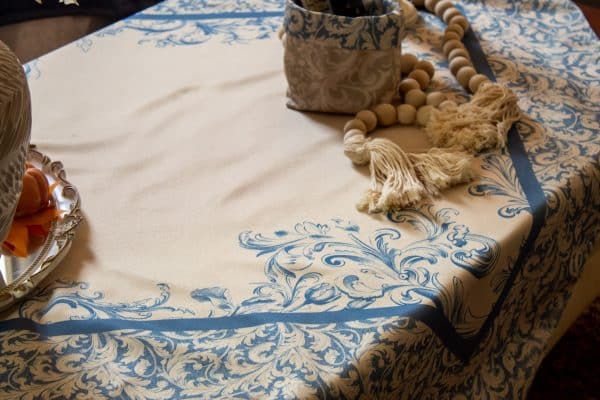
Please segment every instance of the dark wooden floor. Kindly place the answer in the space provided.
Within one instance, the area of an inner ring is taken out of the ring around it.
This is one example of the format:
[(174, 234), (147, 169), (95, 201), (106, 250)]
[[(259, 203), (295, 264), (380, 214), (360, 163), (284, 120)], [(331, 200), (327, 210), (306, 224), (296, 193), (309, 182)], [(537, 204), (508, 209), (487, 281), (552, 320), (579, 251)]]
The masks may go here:
[(600, 299), (597, 299), (588, 310), (579, 317), (544, 360), (538, 371), (529, 393), (528, 400), (600, 400)]
[(576, 0), (575, 2), (580, 8), (583, 12), (588, 20), (590, 24), (598, 36), (600, 37), (600, 0)]

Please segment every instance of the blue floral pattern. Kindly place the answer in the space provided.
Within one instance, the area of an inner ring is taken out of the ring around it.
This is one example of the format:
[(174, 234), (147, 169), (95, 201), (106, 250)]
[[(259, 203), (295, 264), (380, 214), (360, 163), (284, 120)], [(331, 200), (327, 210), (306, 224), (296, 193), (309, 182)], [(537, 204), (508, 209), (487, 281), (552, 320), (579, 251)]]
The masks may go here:
[[(411, 224), (426, 234), (423, 239), (406, 245), (401, 245), (402, 232), (398, 229), (387, 228), (376, 230), (367, 240), (359, 236), (360, 229), (354, 224), (336, 219), (333, 225), (307, 222), (297, 224), (292, 231), (278, 231), (271, 237), (244, 231), (240, 236), (241, 247), (256, 251), (259, 256), (267, 256), (265, 271), (268, 282), (258, 284), (254, 291), (255, 295), (238, 306), (228, 306), (235, 314), (264, 311), (325, 311), (351, 309), (394, 304), (418, 304), (444, 297), (451, 298), (451, 288), (445, 288), (439, 279), (440, 273), (447, 273), (451, 267), (467, 271), (477, 278), (483, 278), (491, 272), (499, 257), (500, 247), (493, 239), (472, 233), (463, 225), (455, 223), (451, 218), (459, 213), (455, 210), (444, 209), (432, 215), (430, 207), (428, 212), (417, 210), (398, 211), (389, 217), (395, 222)], [(446, 315), (452, 314), (453, 305), (439, 302)], [(461, 315), (461, 320), (468, 318)]]
[(89, 51), (92, 46), (93, 42), (90, 36), (86, 36), (76, 41), (75, 44), (79, 49), (85, 53)]
[(498, 215), (507, 218), (512, 218), (524, 212), (531, 212), (529, 204), (523, 194), (513, 165), (510, 159), (504, 155), (496, 154), (483, 155), (482, 169), (490, 173), (480, 176), (476, 183), (472, 184), (469, 188), (469, 193), (475, 196), (501, 196), (507, 198), (507, 204), (498, 209)]
[(103, 292), (95, 292), (89, 293), (89, 284), (85, 282), (75, 282), (58, 280), (40, 289), (35, 296), (20, 305), (19, 312), (20, 317), (40, 321), (55, 307), (68, 307), (72, 310), (70, 320), (85, 320), (103, 318), (138, 319), (142, 320), (152, 318), (156, 312), (164, 312), (176, 316), (183, 316), (194, 313), (190, 309), (170, 306), (166, 305), (170, 297), (169, 285), (162, 283), (156, 284), (161, 294), (157, 297), (138, 300), (134, 302), (123, 302), (119, 303), (105, 302)]
[[(26, 390), (30, 396), (76, 396), (165, 398), (169, 397), (192, 398), (199, 395), (217, 398), (239, 395), (249, 396), (272, 392), (276, 398), (291, 390), (298, 396), (335, 397), (360, 390), (360, 382), (352, 379), (329, 381), (326, 376), (354, 376), (361, 371), (353, 364), (357, 359), (384, 365), (392, 354), (381, 354), (375, 350), (379, 343), (387, 343), (397, 330), (422, 333), (425, 327), (418, 316), (399, 313), (389, 317), (313, 323), (265, 322), (246, 328), (191, 331), (160, 332), (132, 329), (93, 334), (62, 335), (45, 338), (43, 347), (27, 348), (26, 342), (43, 340), (37, 333), (23, 335), (10, 331), (0, 332), (0, 349), (6, 357), (0, 364), (0, 374), (7, 377), (0, 385), (0, 394)], [(402, 237), (401, 230), (388, 228), (375, 231), (369, 238), (362, 238), (359, 225), (335, 218), (328, 225), (307, 221), (297, 224), (290, 230), (277, 230), (270, 236), (245, 231), (238, 236), (240, 245), (265, 259), (266, 282), (257, 284), (252, 297), (235, 305), (227, 289), (216, 287), (199, 288), (191, 292), (191, 297), (198, 302), (210, 304), (209, 317), (256, 315), (262, 312), (332, 312), (395, 304), (404, 306), (430, 303), (439, 308), (461, 332), (473, 331), (472, 322), (480, 323), (460, 301), (463, 283), (454, 276), (447, 288), (433, 266), (446, 262), (480, 279), (492, 272), (498, 258), (499, 246), (494, 240), (470, 232), (468, 228), (453, 221), (460, 213), (451, 209), (436, 210), (431, 206), (424, 210), (405, 210), (392, 213), (388, 217), (400, 226), (409, 226), (423, 234), (423, 239), (404, 246), (396, 244)], [(199, 316), (192, 311), (167, 305), (170, 295), (169, 285), (158, 284), (159, 296), (130, 303), (105, 303), (103, 293), (89, 291), (89, 284), (81, 282), (56, 282), (44, 288), (20, 307), (19, 317), (40, 321), (56, 307), (69, 306), (77, 318), (91, 321), (104, 318), (149, 320), (161, 311), (168, 311), (170, 317)], [(31, 368), (45, 368), (51, 381), (40, 379), (25, 388), (21, 384)], [(50, 360), (78, 360), (78, 369), (69, 369), (68, 365)], [(338, 271), (338, 279), (322, 279), (327, 269)], [(404, 346), (411, 351), (419, 351), (419, 345)], [(110, 368), (110, 375), (104, 374), (104, 368)], [(36, 359), (33, 366), (27, 359)], [(234, 380), (236, 385), (223, 383)]]
[[(252, 398), (257, 396), (307, 398), (336, 398), (360, 391), (355, 378), (328, 381), (333, 375), (356, 377), (357, 372), (351, 363), (361, 357), (382, 366), (391, 355), (372, 350), (369, 354), (361, 354), (363, 349), (373, 348), (376, 343), (385, 343), (398, 329), (408, 329), (416, 333), (424, 328), (409, 327), (406, 320), (394, 318), (335, 324), (317, 324), (305, 325), (278, 323), (230, 331), (178, 332), (123, 331), (86, 335), (55, 336), (43, 339), (34, 333), (24, 335), (18, 332), (0, 333), (0, 346), (3, 356), (0, 360), (0, 373), (4, 379), (0, 383), (0, 395), (5, 396), (27, 390), (27, 398), (133, 398), (154, 399), (177, 398)], [(30, 381), (30, 371), (43, 371), (45, 378)], [(409, 351), (415, 351), (424, 345), (416, 344), (404, 347)], [(38, 340), (41, 346), (27, 346), (27, 341)]]
[(141, 33), (142, 37), (137, 43), (142, 44), (150, 43), (158, 47), (165, 47), (181, 45), (198, 45), (211, 40), (219, 40), (224, 44), (246, 43), (259, 39), (266, 39), (272, 36), (281, 25), (281, 13), (277, 11), (276, 15), (266, 14), (251, 18), (241, 18), (233, 13), (230, 17), (217, 16), (213, 20), (209, 14), (195, 19), (180, 18), (176, 15), (169, 18), (160, 18), (153, 16), (144, 16), (144, 14), (121, 21), (102, 30), (95, 35), (100, 37), (117, 35), (125, 31), (133, 31)]
[[(459, 324), (469, 320), (467, 305), (445, 301), (453, 298), (454, 286), (463, 284), (457, 277), (462, 269), (479, 280), (492, 272), (499, 258), (501, 248), (496, 241), (488, 237), (470, 232), (469, 228), (452, 220), (460, 213), (452, 209), (433, 210), (432, 205), (425, 210), (409, 209), (391, 213), (389, 218), (400, 227), (421, 231), (423, 239), (401, 245), (403, 235), (400, 229), (386, 228), (378, 229), (366, 238), (362, 237), (358, 225), (335, 218), (330, 225), (306, 221), (296, 224), (292, 230), (277, 230), (271, 236), (247, 231), (239, 235), (240, 247), (253, 251), (264, 260), (265, 282), (255, 284), (253, 295), (237, 304), (233, 301), (228, 289), (219, 287), (206, 287), (193, 290), (190, 295), (196, 301), (208, 305), (208, 315), (200, 315), (187, 308), (180, 308), (167, 305), (170, 295), (168, 284), (158, 284), (160, 296), (127, 303), (105, 303), (102, 292), (88, 293), (88, 284), (83, 282), (55, 282), (21, 305), (19, 317), (40, 321), (56, 307), (66, 306), (72, 308), (71, 319), (92, 320), (102, 318), (129, 319), (150, 319), (158, 312), (165, 312), (173, 317), (198, 316), (218, 317), (269, 312), (321, 312), (403, 305), (427, 304), (431, 302), (454, 323)], [(447, 288), (441, 275), (454, 276)], [(495, 290), (491, 285), (489, 289), (492, 294)]]
[(198, 45), (211, 40), (218, 40), (222, 43), (228, 44), (239, 43), (247, 43), (254, 40), (270, 38), (281, 25), (281, 17), (283, 13), (283, 3), (279, 0), (269, 0), (257, 2), (244, 0), (227, 1), (209, 0), (167, 0), (153, 7), (114, 24), (98, 32), (95, 36), (100, 37), (113, 36), (127, 31), (141, 34), (138, 44), (152, 44), (158, 47), (166, 47), (182, 45)]

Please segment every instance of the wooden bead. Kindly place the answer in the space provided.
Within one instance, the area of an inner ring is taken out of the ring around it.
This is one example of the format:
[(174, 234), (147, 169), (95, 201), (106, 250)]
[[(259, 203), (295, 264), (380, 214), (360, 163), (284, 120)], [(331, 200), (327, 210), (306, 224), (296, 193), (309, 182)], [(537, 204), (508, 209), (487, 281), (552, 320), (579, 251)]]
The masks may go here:
[(462, 38), (456, 32), (452, 31), (446, 31), (444, 34), (443, 38), (443, 42), (446, 42), (450, 40), (459, 40)]
[(460, 85), (466, 88), (468, 85), (470, 79), (477, 73), (475, 69), (471, 66), (464, 66), (457, 71), (456, 77)]
[(409, 104), (403, 104), (397, 107), (397, 116), (398, 120), (401, 125), (413, 125), (416, 119), (417, 109), (413, 105)]
[(451, 100), (444, 100), (438, 107), (439, 109), (443, 111), (450, 110), (456, 108), (457, 106), (456, 102), (455, 102)]
[(424, 105), (418, 109), (416, 117), (417, 123), (418, 125), (425, 126), (429, 121), (431, 117), (431, 113), (432, 114), (436, 108), (431, 105)]
[(407, 74), (411, 72), (414, 68), (414, 66), (418, 61), (417, 57), (412, 54), (408, 53), (406, 54), (402, 54), (400, 57), (400, 65), (402, 74)]
[(426, 1), (422, 0), (412, 0), (413, 5), (416, 7), (422, 7), (424, 6), (424, 2)]
[(460, 48), (464, 49), (464, 46), (460, 40), (449, 40), (449, 41), (443, 44), (443, 52), (446, 57), (448, 57), (450, 52), (451, 51), (455, 49)]
[(434, 8), (434, 12), (438, 17), (442, 18), (443, 14), (447, 9), (452, 8), (454, 7), (452, 1), (450, 0), (442, 0), (436, 4)]
[(476, 93), (478, 89), (483, 82), (489, 81), (489, 78), (485, 75), (481, 74), (477, 74), (470, 78), (470, 79), (468, 83), (468, 87), (469, 89), (472, 93)]
[(413, 89), (417, 89), (421, 88), (419, 82), (412, 78), (406, 78), (401, 81), (399, 85), (399, 92), (403, 94)]
[(445, 32), (454, 32), (456, 33), (460, 36), (461, 40), (464, 35), (464, 30), (460, 25), (456, 24), (448, 24), (447, 28), (446, 26)]
[(419, 84), (421, 89), (424, 90), (429, 86), (430, 80), (429, 74), (425, 71), (421, 69), (415, 69), (409, 74), (409, 78), (415, 79)]
[(453, 50), (448, 54), (448, 59), (451, 60), (458, 57), (463, 57), (469, 59), (470, 59), (470, 56), (467, 50), (463, 48), (457, 48)]
[(408, 92), (407, 92), (404, 99), (406, 104), (409, 104), (417, 108), (425, 104), (426, 100), (426, 95), (422, 90), (418, 89), (414, 89)]
[(415, 70), (421, 69), (422, 70), (426, 71), (430, 79), (433, 78), (435, 71), (434, 65), (430, 62), (426, 60), (419, 60), (415, 65)]
[(364, 122), (365, 125), (367, 129), (367, 132), (369, 132), (376, 128), (377, 124), (377, 116), (373, 111), (369, 110), (361, 110), (355, 115), (356, 119), (359, 119)]
[(435, 7), (439, 1), (440, 0), (425, 0), (424, 2), (425, 8), (429, 11), (433, 13), (435, 9)]
[(445, 10), (442, 16), (443, 21), (447, 24), (449, 24), (450, 19), (455, 16), (459, 15), (463, 15), (462, 14), (457, 8), (453, 7), (452, 7)]
[(380, 125), (384, 126), (388, 126), (396, 123), (396, 110), (394, 106), (390, 104), (386, 103), (382, 103), (375, 106), (373, 110), (377, 116), (378, 121)]
[(449, 66), (450, 70), (453, 75), (456, 75), (459, 69), (465, 66), (469, 66), (472, 65), (470, 60), (464, 57), (460, 56), (454, 58), (452, 58), (449, 64)]
[(439, 92), (431, 92), (426, 95), (426, 104), (429, 105), (436, 107), (440, 105), (446, 98), (446, 97), (443, 93)]
[(449, 20), (448, 25), (458, 25), (463, 29), (463, 33), (467, 31), (469, 27), (469, 24), (466, 18), (462, 15), (458, 15), (453, 17)]
[(365, 134), (367, 131), (367, 127), (365, 123), (360, 119), (355, 118), (355, 119), (350, 120), (344, 125), (343, 132), (345, 133), (352, 129), (357, 129), (363, 131)]

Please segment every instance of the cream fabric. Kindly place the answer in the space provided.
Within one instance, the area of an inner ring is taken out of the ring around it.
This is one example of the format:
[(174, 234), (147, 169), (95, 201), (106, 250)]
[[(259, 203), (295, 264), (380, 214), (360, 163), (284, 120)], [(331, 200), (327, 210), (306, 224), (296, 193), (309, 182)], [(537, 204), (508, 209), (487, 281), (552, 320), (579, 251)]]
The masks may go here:
[[(44, 67), (53, 71), (52, 78), (31, 81), (35, 114), (33, 140), (41, 149), (64, 163), (70, 180), (80, 191), (86, 219), (78, 233), (74, 247), (55, 276), (71, 276), (100, 285), (117, 295), (119, 286), (136, 286), (136, 292), (126, 291), (129, 296), (154, 288), (155, 282), (168, 282), (184, 296), (198, 286), (234, 286), (241, 299), (251, 293), (250, 283), (263, 279), (262, 261), (236, 245), (239, 233), (248, 230), (267, 233), (290, 228), (304, 220), (324, 223), (335, 217), (353, 221), (368, 233), (396, 223), (356, 211), (355, 202), (369, 186), (368, 171), (355, 169), (342, 153), (342, 128), (348, 117), (301, 113), (285, 108), (285, 80), (279, 63), (283, 50), (276, 37), (246, 45), (225, 47), (213, 42), (193, 48), (181, 47), (161, 49), (160, 54), (151, 46), (137, 46), (135, 58), (126, 56), (130, 47), (125, 40), (99, 40), (89, 54), (71, 46), (42, 60)], [(507, 224), (494, 210), (502, 206), (502, 198), (469, 197), (469, 209), (485, 211), (485, 218), (468, 221), (471, 231), (508, 241), (501, 257), (515, 257), (521, 238), (526, 234), (531, 219), (525, 214)], [(428, 145), (423, 133), (415, 128), (392, 127), (377, 134), (399, 139), (405, 148), (423, 149)], [(435, 209), (462, 207), (468, 187), (463, 185), (436, 201)], [(88, 71), (95, 69), (95, 58), (105, 52), (113, 59), (91, 80)], [(423, 237), (419, 232), (406, 231), (407, 241)], [(47, 100), (61, 92), (61, 105)], [(62, 68), (64, 58), (79, 68)], [(440, 275), (451, 281), (452, 274), (445, 275), (443, 266), (439, 266)], [(238, 68), (237, 60), (243, 60), (245, 68)], [(334, 279), (336, 271), (323, 271)]]

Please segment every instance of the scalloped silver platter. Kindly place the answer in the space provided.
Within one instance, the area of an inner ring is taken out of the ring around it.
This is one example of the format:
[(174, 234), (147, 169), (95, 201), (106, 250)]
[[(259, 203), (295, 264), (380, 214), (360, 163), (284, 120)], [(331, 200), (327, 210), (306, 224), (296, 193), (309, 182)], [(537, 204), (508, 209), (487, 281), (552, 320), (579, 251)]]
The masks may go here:
[(62, 218), (54, 222), (42, 245), (26, 258), (6, 256), (0, 253), (0, 311), (8, 308), (25, 297), (51, 272), (56, 268), (70, 249), (75, 233), (75, 229), (83, 218), (80, 208), (80, 199), (77, 189), (66, 180), (66, 173), (60, 161), (53, 161), (38, 150), (34, 145), (30, 145), (27, 160), (35, 166), (43, 171), (50, 184), (57, 182), (52, 194), (56, 207), (64, 212)]

